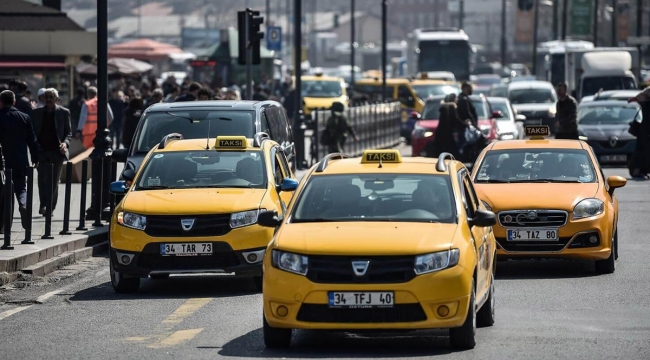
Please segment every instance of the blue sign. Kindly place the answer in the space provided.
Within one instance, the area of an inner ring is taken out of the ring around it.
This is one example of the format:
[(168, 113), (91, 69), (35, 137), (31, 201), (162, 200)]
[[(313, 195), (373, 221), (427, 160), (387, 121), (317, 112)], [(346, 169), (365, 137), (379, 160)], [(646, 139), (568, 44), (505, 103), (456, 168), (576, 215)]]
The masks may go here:
[(267, 39), (267, 46), (268, 50), (273, 51), (281, 51), (282, 47), (282, 31), (281, 27), (277, 26), (269, 26), (267, 30), (268, 33), (266, 37)]

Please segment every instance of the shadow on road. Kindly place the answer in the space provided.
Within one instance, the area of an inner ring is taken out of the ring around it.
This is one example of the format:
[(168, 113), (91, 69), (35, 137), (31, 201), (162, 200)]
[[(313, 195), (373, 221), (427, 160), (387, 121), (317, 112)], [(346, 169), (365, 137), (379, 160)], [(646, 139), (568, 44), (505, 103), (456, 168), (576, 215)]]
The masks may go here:
[(167, 279), (142, 279), (138, 293), (131, 294), (121, 294), (115, 293), (109, 281), (102, 284), (81, 290), (68, 299), (72, 301), (96, 301), (107, 300), (112, 301), (119, 300), (166, 299), (184, 299), (202, 297), (208, 297), (215, 298), (244, 296), (258, 294), (252, 279), (248, 278), (228, 276), (195, 275), (197, 276), (173, 276)]
[[(283, 350), (273, 349), (266, 349), (263, 342), (263, 331), (259, 328), (232, 340), (224, 345), (218, 354), (222, 356), (249, 358), (399, 358), (422, 356), (432, 356), (449, 354), (454, 351), (449, 347), (448, 334), (446, 330), (425, 331), (398, 333), (370, 333), (354, 334), (342, 332), (316, 331), (294, 331), (291, 347)], [(211, 347), (202, 347), (209, 350)]]
[(593, 262), (585, 261), (558, 259), (542, 259), (538, 260), (513, 260), (501, 261), (497, 262), (496, 280), (503, 280), (547, 279), (578, 278), (583, 278), (599, 276), (594, 270)]

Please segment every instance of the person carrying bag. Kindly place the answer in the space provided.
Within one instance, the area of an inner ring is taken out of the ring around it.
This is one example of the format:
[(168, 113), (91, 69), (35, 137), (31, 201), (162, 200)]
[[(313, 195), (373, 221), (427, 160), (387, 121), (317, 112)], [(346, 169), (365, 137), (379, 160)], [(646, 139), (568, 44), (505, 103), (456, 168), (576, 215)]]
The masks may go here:
[(359, 140), (352, 126), (347, 118), (343, 113), (344, 109), (344, 105), (338, 101), (332, 104), (332, 115), (327, 120), (326, 127), (321, 136), (321, 144), (328, 147), (328, 153), (344, 152), (344, 145), (348, 135), (352, 135), (355, 141)]

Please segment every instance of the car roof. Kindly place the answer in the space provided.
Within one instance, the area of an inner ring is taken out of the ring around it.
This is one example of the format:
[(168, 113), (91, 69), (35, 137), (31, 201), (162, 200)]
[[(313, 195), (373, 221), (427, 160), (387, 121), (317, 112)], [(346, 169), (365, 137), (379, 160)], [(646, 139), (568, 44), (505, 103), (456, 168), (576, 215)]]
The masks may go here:
[[(416, 157), (402, 157), (401, 163), (392, 163), (386, 162), (382, 163), (380, 168), (378, 163), (361, 163), (361, 158), (354, 158), (335, 160), (329, 160), (325, 169), (321, 172), (313, 171), (310, 176), (342, 175), (343, 174), (384, 174), (388, 173), (395, 174), (444, 174), (449, 175), (451, 171), (456, 171), (465, 165), (456, 160), (448, 162), (445, 171), (437, 171), (436, 166), (438, 159), (434, 158)], [(319, 163), (313, 167), (319, 167)]]
[(434, 85), (445, 85), (458, 86), (456, 82), (448, 80), (436, 79), (417, 79), (417, 78), (412, 80), (412, 84), (415, 85), (431, 84)]
[(509, 83), (509, 90), (518, 89), (524, 89), (541, 88), (554, 89), (553, 85), (550, 82), (546, 81), (540, 81), (534, 80), (536, 81), (521, 81), (513, 82)]
[(618, 100), (601, 100), (597, 101), (590, 101), (579, 104), (579, 108), (582, 107), (595, 107), (616, 106), (625, 107), (630, 106), (630, 107), (634, 106), (639, 107), (638, 103), (627, 103), (626, 101)]
[(242, 101), (222, 100), (210, 100), (206, 101), (193, 101), (185, 102), (163, 103), (158, 103), (153, 105), (146, 110), (146, 112), (162, 112), (178, 110), (225, 110), (248, 111), (255, 111), (266, 105), (282, 106), (279, 102), (268, 100), (270, 101), (250, 101), (246, 100)]
[(504, 97), (487, 97), (487, 101), (489, 102), (502, 103), (508, 103), (509, 101), (509, 99)]
[[(379, 78), (362, 78), (364, 79), (355, 80), (355, 84), (358, 83), (362, 83), (366, 85), (374, 85), (376, 84), (381, 85), (383, 81)], [(412, 80), (405, 78), (386, 78), (386, 82), (388, 85), (405, 84), (410, 84)]]
[(306, 81), (304, 80), (311, 81), (315, 81), (319, 80), (324, 81), (328, 81), (335, 82), (344, 81), (343, 77), (339, 77), (324, 75), (320, 76), (316, 75), (302, 75), (301, 77), (301, 81)]
[[(236, 149), (215, 149), (216, 139), (214, 138), (210, 139), (206, 142), (206, 138), (202, 139), (189, 139), (171, 140), (167, 142), (163, 149), (160, 149), (157, 144), (154, 148), (154, 153), (184, 151), (197, 151), (206, 149), (206, 143), (207, 143), (210, 150), (231, 151), (235, 150), (242, 151), (260, 151), (270, 144), (274, 146), (275, 142), (269, 139), (262, 140), (261, 146), (254, 146), (253, 139), (246, 139), (247, 141), (246, 148)], [(233, 137), (225, 137), (229, 139)]]
[(500, 150), (534, 149), (544, 148), (555, 149), (585, 149), (588, 145), (582, 141), (576, 140), (562, 140), (550, 139), (534, 140), (526, 139), (524, 140), (504, 140), (493, 143), (487, 151)]

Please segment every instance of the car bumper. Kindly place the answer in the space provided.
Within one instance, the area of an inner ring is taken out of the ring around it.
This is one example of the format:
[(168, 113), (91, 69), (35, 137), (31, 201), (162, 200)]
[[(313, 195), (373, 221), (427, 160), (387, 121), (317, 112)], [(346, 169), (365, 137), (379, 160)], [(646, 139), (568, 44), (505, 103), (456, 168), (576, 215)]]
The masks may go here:
[[(574, 220), (569, 219), (566, 225), (560, 227), (558, 233), (559, 241), (507, 241), (507, 230), (499, 224), (493, 227), (497, 245), (497, 254), (500, 259), (541, 257), (546, 258), (563, 258), (585, 260), (600, 260), (608, 258), (611, 252), (613, 229), (613, 221), (609, 220), (606, 209), (604, 214), (586, 219)], [(597, 236), (597, 243), (589, 242), (592, 236)]]
[[(303, 276), (290, 273), (268, 266), (264, 269), (263, 303), (266, 320), (271, 327), (284, 328), (338, 330), (405, 329), (411, 330), (418, 329), (448, 328), (461, 326), (466, 319), (473, 273), (458, 265), (436, 273), (421, 275), (406, 283), (390, 284), (327, 284), (315, 283)], [(393, 308), (353, 309), (345, 309), (330, 308), (328, 304), (328, 291), (350, 291), (354, 292), (373, 291), (394, 291), (394, 304)], [(443, 317), (438, 314), (438, 308), (445, 305), (449, 310), (448, 316)], [(288, 310), (284, 317), (279, 314), (278, 309), (283, 306)]]
[(420, 156), (421, 150), (422, 152), (429, 141), (433, 141), (434, 137), (430, 136), (431, 137), (415, 137), (411, 138), (412, 156)]
[(623, 142), (618, 142), (612, 147), (608, 139), (602, 140), (590, 140), (592, 139), (586, 141), (592, 148), (600, 164), (627, 164), (631, 159), (636, 147), (636, 139)]

